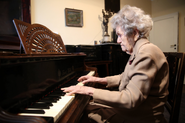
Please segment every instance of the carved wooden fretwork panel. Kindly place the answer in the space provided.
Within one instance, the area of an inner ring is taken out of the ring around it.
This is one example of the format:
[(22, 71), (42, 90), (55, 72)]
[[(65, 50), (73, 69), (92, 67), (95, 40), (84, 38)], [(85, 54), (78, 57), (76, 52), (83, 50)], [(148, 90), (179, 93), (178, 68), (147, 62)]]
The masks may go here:
[(61, 54), (67, 53), (67, 52), (64, 45), (62, 40), (60, 36), (60, 35), (54, 33), (46, 27), (40, 24), (32, 24), (26, 23), (22, 21), (15, 19), (14, 20), (14, 24), (15, 26), (20, 39), (23, 47), (26, 54)]

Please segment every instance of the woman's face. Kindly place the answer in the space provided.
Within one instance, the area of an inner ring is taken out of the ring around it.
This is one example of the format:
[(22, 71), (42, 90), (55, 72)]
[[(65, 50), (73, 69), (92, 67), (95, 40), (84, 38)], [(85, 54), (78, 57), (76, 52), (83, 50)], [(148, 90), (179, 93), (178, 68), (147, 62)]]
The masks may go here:
[(120, 26), (117, 26), (116, 29), (116, 33), (118, 37), (117, 42), (118, 43), (121, 45), (122, 51), (126, 52), (126, 53), (131, 55), (132, 54), (134, 45), (135, 45), (134, 36), (133, 37), (129, 37), (129, 38), (125, 35), (123, 30), (122, 30)]

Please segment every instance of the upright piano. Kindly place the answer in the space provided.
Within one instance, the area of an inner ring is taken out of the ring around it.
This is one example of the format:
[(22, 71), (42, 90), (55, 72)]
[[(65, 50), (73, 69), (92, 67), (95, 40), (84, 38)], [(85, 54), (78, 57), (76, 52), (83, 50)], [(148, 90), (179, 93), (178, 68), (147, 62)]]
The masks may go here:
[[(65, 96), (65, 93), (60, 89), (63, 87), (67, 87), (73, 85), (77, 85), (78, 83), (77, 79), (83, 75), (93, 75), (97, 74), (96, 68), (87, 67), (84, 63), (84, 60), (87, 54), (79, 53), (75, 54), (67, 53), (63, 44), (59, 36), (53, 33), (47, 28), (43, 26), (34, 25), (30, 25), (25, 23), (18, 20), (14, 20), (14, 23), (18, 31), (19, 37), (24, 50), (25, 54), (1, 53), (0, 56), (0, 116), (0, 122), (5, 123), (77, 123), (82, 115), (85, 107), (90, 99), (90, 97), (85, 95), (81, 95)], [(88, 86), (94, 86), (89, 84)]]

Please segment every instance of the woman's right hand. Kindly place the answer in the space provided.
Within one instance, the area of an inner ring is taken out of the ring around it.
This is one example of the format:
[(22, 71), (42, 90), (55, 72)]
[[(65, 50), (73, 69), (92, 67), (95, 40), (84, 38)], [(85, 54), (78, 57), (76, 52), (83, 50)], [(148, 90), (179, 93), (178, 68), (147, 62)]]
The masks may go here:
[(84, 84), (90, 82), (96, 82), (102, 84), (107, 84), (107, 79), (105, 78), (101, 78), (87, 75), (85, 76), (81, 76), (78, 80), (80, 83), (81, 81), (83, 85)]

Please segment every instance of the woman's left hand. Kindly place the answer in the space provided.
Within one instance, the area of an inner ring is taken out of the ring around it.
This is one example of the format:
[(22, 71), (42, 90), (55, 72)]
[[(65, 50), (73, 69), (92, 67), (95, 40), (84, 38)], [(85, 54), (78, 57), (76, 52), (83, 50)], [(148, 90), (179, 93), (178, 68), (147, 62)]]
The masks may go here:
[(63, 88), (60, 89), (63, 90), (66, 94), (64, 95), (69, 96), (75, 94), (82, 94), (86, 95), (93, 96), (93, 95), (95, 88), (85, 86), (77, 85), (76, 86), (72, 86)]

